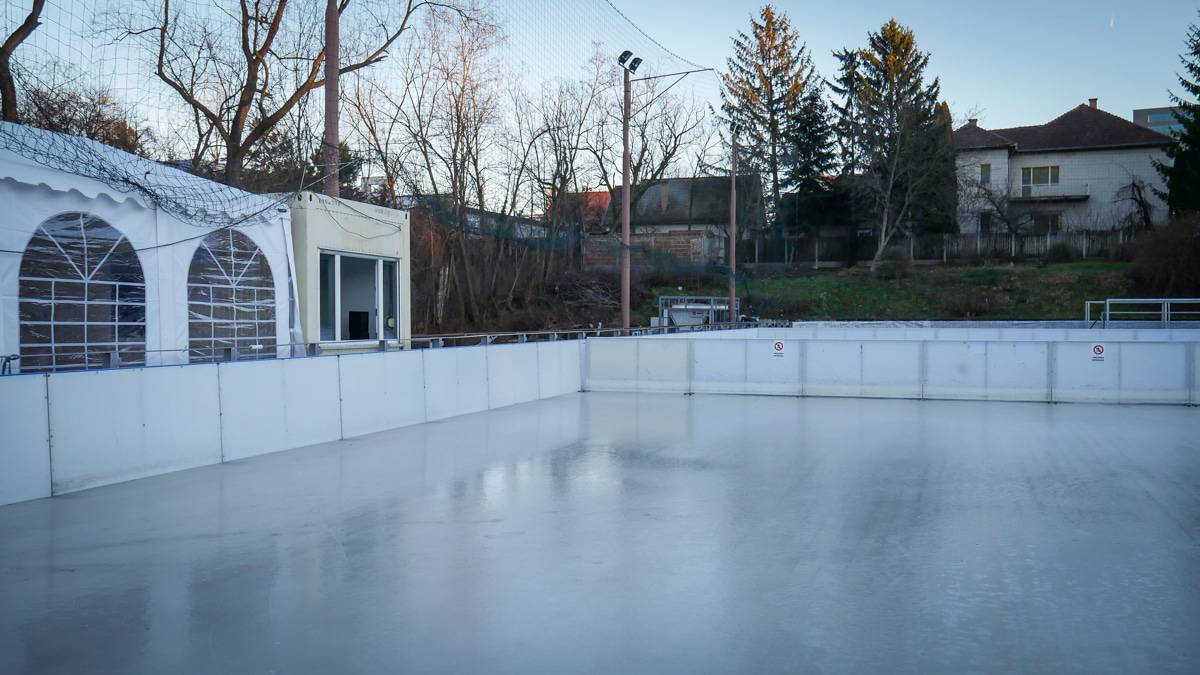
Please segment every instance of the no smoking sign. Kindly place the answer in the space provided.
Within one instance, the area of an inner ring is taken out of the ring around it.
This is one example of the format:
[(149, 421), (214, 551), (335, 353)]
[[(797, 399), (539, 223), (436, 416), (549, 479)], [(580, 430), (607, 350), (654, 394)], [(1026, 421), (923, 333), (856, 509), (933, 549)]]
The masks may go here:
[(776, 357), (783, 357), (785, 353), (785, 343), (781, 340), (777, 340), (773, 342), (772, 349), (772, 355)]
[(1091, 347), (1091, 362), (1104, 362), (1105, 358), (1105, 347), (1103, 343), (1094, 343)]

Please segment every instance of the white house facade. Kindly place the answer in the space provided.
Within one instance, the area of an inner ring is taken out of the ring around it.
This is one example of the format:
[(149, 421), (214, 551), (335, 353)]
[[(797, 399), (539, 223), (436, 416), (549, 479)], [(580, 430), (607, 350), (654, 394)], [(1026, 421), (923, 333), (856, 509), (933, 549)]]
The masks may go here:
[(957, 221), (961, 232), (1007, 233), (1012, 231), (1039, 234), (1062, 231), (1103, 230), (1164, 224), (1168, 216), (1167, 205), (1159, 195), (1167, 190), (1155, 162), (1166, 162), (1170, 138), (1098, 109), (1095, 98), (1086, 105), (1080, 105), (1046, 124), (995, 130), (982, 129), (974, 119), (954, 132), (959, 189)]

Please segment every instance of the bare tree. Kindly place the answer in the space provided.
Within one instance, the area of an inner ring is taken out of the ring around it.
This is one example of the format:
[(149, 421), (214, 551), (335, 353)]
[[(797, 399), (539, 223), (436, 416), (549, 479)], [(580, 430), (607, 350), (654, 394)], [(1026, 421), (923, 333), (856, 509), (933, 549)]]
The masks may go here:
[[(690, 144), (703, 128), (704, 110), (695, 102), (665, 91), (660, 79), (639, 83), (632, 98), (630, 125), (630, 165), (631, 185), (621, 189), (630, 189), (631, 203), (635, 204), (650, 187), (674, 171)], [(621, 90), (614, 77), (605, 89), (608, 94), (601, 112), (587, 137), (587, 147), (595, 162), (600, 181), (612, 193), (615, 189), (615, 182), (619, 180), (622, 157), (621, 134), (622, 107)]]
[(24, 86), (18, 111), (21, 122), (30, 126), (98, 141), (133, 154), (149, 157), (155, 138), (145, 126), (129, 116), (119, 103), (104, 89), (78, 89), (60, 84), (41, 83), (37, 86)]
[(45, 5), (45, 0), (33, 0), (30, 11), (24, 20), (6, 38), (0, 46), (0, 115), (5, 122), (19, 122), (17, 95), (12, 66), (12, 57), (15, 51), (33, 32), (40, 24), (40, 17)]
[(960, 171), (959, 180), (961, 205), (967, 210), (990, 214), (1004, 229), (1004, 233), (1016, 236), (1025, 236), (1031, 231), (1033, 222), (1031, 213), (1013, 201), (1007, 183), (995, 184), (990, 182), (984, 183), (975, 175), (978, 171), (970, 171), (970, 175), (963, 175), (966, 171)]
[(1128, 226), (1135, 230), (1150, 231), (1154, 229), (1153, 217), (1152, 190), (1142, 178), (1131, 175), (1128, 183), (1119, 188), (1114, 199), (1118, 203), (1128, 203), (1130, 208), (1123, 219)]
[[(239, 0), (234, 8), (229, 1), (198, 5), (178, 3), (173, 7), (170, 0), (147, 0), (140, 14), (115, 17), (113, 32), (118, 40), (137, 39), (148, 49), (156, 76), (190, 108), (197, 138), (192, 159), (202, 155), (207, 138), (215, 137), (222, 149), (225, 181), (235, 185), (241, 184), (243, 167), (248, 157), (311, 92), (325, 85), (322, 75), (325, 54), (320, 28), (320, 12), (298, 0)], [(357, 71), (382, 62), (400, 35), (407, 31), (414, 12), (432, 6), (450, 6), (428, 1), (410, 0), (376, 10), (363, 3), (365, 16), (355, 32), (364, 38), (343, 47), (342, 75)], [(344, 16), (352, 0), (339, 0), (338, 17)]]

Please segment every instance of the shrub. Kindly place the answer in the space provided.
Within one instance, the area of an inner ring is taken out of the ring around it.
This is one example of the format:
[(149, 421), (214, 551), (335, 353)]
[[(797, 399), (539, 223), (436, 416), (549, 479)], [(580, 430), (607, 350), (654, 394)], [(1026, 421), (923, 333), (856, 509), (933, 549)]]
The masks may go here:
[(1060, 242), (1052, 245), (1048, 248), (1043, 260), (1044, 264), (1055, 264), (1072, 262), (1078, 260), (1080, 256), (1079, 252), (1072, 246), (1064, 242)]
[(1186, 216), (1177, 217), (1166, 227), (1155, 231), (1141, 238), (1134, 247), (1134, 260), (1130, 276), (1139, 292), (1165, 297), (1195, 296), (1200, 293), (1200, 214), (1193, 213)]
[(954, 318), (971, 319), (986, 315), (994, 309), (992, 297), (986, 293), (970, 292), (968, 294), (955, 298), (948, 303), (948, 310)]
[(981, 267), (987, 264), (986, 258), (972, 250), (962, 258), (959, 262), (960, 265), (970, 267)]
[(912, 264), (907, 252), (903, 249), (898, 247), (889, 247), (883, 251), (879, 261), (874, 267), (874, 273), (877, 278), (890, 279), (897, 279), (908, 276), (911, 272)]
[(1105, 259), (1110, 262), (1131, 262), (1134, 258), (1134, 246), (1128, 242), (1113, 246), (1105, 252)]

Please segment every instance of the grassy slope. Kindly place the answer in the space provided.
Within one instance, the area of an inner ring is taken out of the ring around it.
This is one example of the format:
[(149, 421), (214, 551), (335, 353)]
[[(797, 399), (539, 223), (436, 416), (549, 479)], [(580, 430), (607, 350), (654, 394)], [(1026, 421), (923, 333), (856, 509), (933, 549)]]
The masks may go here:
[[(974, 267), (916, 267), (909, 276), (898, 279), (875, 279), (865, 269), (846, 272), (828, 271), (805, 276), (751, 279), (739, 283), (738, 292), (751, 311), (764, 318), (823, 320), (937, 320), (974, 318), (1023, 320), (1082, 319), (1083, 301), (1135, 295), (1125, 274), (1128, 263), (1086, 262), (1039, 267), (1034, 265)], [(699, 294), (724, 295), (724, 287), (719, 281), (688, 290)], [(653, 298), (641, 307), (643, 317), (654, 313)], [(675, 288), (653, 288), (654, 295), (679, 293)]]

